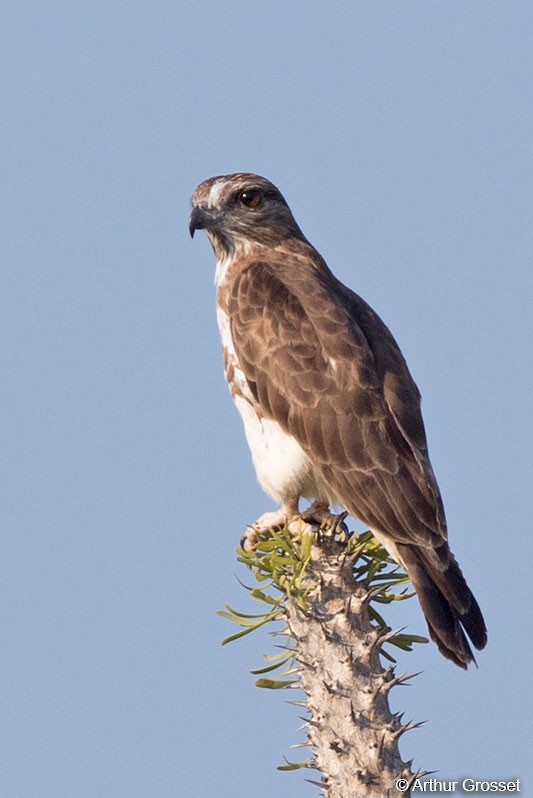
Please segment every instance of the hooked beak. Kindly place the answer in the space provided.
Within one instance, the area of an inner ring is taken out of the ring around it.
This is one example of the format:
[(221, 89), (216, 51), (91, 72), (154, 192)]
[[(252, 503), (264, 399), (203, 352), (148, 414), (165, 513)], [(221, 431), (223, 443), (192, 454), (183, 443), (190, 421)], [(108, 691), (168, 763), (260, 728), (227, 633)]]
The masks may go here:
[(209, 211), (206, 209), (198, 206), (194, 206), (189, 218), (189, 231), (192, 239), (196, 230), (202, 229), (206, 229), (209, 225), (210, 220), (209, 215)]

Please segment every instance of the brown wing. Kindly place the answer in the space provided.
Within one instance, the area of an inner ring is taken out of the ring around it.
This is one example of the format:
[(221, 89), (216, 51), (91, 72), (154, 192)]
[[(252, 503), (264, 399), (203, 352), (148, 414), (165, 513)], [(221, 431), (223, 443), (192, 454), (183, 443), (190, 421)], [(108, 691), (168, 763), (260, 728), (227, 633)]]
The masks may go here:
[(397, 542), (433, 547), (446, 540), (444, 513), (438, 490), (427, 455), (426, 440), (420, 410), (420, 396), (399, 349), (385, 325), (362, 299), (341, 284), (322, 262), (280, 256), (279, 261), (251, 263), (235, 278), (228, 301), (234, 344), (242, 370), (265, 415), (278, 421), (283, 429), (295, 437), (320, 470), (326, 482), (352, 514)]
[(234, 344), (242, 370), (265, 416), (272, 418), (299, 441), (333, 492), (350, 512), (393, 544), (415, 587), (433, 639), (443, 655), (464, 669), (474, 658), (464, 631), (478, 649), (485, 647), (487, 634), (481, 611), (447, 545), (444, 511), (429, 459), (420, 408), (420, 396), (395, 340), (381, 320), (362, 299), (341, 284), (316, 254), (303, 259), (279, 252), (270, 263), (258, 262), (246, 266), (234, 280), (228, 301)]

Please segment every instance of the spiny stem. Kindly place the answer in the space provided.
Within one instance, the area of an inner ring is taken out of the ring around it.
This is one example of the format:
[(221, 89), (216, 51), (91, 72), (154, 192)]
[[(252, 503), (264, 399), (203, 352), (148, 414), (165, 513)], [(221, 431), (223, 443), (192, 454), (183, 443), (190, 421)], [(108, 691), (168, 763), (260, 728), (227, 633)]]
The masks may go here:
[(412, 781), (415, 776), (399, 754), (398, 739), (407, 731), (421, 725), (411, 722), (402, 725), (401, 716), (391, 713), (388, 703), (390, 689), (415, 677), (407, 674), (396, 676), (392, 667), (383, 668), (379, 655), (394, 659), (383, 647), (386, 643), (409, 651), (415, 642), (426, 642), (425, 638), (391, 630), (373, 606), (374, 601), (383, 604), (408, 598), (411, 594), (394, 592), (408, 580), (371, 534), (353, 535), (313, 530), (307, 524), (298, 537), (285, 530), (261, 536), (254, 551), (238, 550), (238, 559), (251, 569), (260, 587), (247, 589), (254, 600), (268, 607), (264, 615), (239, 613), (229, 607), (221, 614), (241, 625), (241, 631), (227, 638), (225, 642), (253, 631), (268, 622), (282, 621), (286, 644), (281, 654), (266, 658), (269, 664), (253, 672), (270, 674), (255, 681), (258, 686), (274, 689), (301, 688), (305, 693), (308, 716), (304, 721), (308, 739), (297, 747), (309, 745), (313, 756), (301, 763), (286, 761), (279, 769), (318, 768), (322, 774), (321, 782), (314, 781), (328, 798), (386, 798), (399, 795), (394, 784), (399, 777)]

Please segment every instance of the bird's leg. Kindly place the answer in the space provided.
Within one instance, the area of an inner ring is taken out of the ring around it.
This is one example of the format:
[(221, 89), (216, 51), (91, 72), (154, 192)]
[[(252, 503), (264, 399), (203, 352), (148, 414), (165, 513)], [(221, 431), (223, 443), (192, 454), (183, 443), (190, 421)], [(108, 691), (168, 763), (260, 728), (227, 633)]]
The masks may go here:
[(315, 500), (307, 509), (302, 512), (302, 518), (308, 522), (320, 526), (324, 523), (327, 523), (332, 516), (328, 504), (322, 501)]

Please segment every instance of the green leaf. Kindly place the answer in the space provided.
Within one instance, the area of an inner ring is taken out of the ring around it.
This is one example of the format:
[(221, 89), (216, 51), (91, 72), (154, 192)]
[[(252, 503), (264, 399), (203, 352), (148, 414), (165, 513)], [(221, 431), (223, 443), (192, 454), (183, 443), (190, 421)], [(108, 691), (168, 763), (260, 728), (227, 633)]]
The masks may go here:
[(397, 660), (389, 653), (382, 647), (380, 649), (380, 654), (391, 663), (396, 664)]
[(270, 605), (279, 606), (282, 600), (282, 596), (272, 597), (259, 588), (256, 588), (250, 591), (250, 596), (255, 600), (260, 601), (266, 603)]
[(226, 605), (227, 610), (218, 610), (216, 614), (239, 623), (241, 619), (253, 619), (260, 618), (264, 617), (264, 613), (250, 614), (246, 613), (242, 613), (238, 611), (234, 610), (228, 605)]
[(254, 619), (248, 619), (241, 617), (234, 617), (228, 613), (224, 613), (223, 611), (218, 612), (221, 616), (233, 621), (243, 627), (250, 627), (255, 628), (265, 622), (271, 619), (270, 612), (268, 615), (264, 614), (255, 617), (260, 620)]
[(298, 770), (304, 768), (310, 768), (312, 767), (310, 758), (303, 762), (297, 763), (291, 762), (285, 757), (282, 758), (285, 760), (286, 765), (279, 765), (276, 769), (280, 771), (291, 771)]
[(306, 564), (309, 560), (311, 555), (312, 546), (314, 541), (314, 536), (309, 534), (305, 534), (302, 538), (301, 549), (301, 555), (302, 559)]
[(294, 685), (297, 680), (291, 680), (293, 679), (285, 680), (263, 679), (257, 679), (255, 683), (257, 687), (269, 689), (285, 689)]
[(278, 669), (291, 659), (290, 657), (286, 657), (285, 659), (273, 664), (263, 667), (264, 668), (251, 669), (250, 672), (255, 675), (258, 675), (274, 671), (274, 670)]
[(223, 639), (221, 643), (223, 646), (252, 632), (269, 622), (271, 620), (270, 616), (263, 619), (263, 620), (256, 624), (248, 627)]
[(427, 643), (430, 641), (426, 638), (421, 636), (404, 634), (400, 634), (392, 638), (387, 642), (392, 644), (403, 650), (407, 651), (411, 651), (413, 644), (418, 643)]

